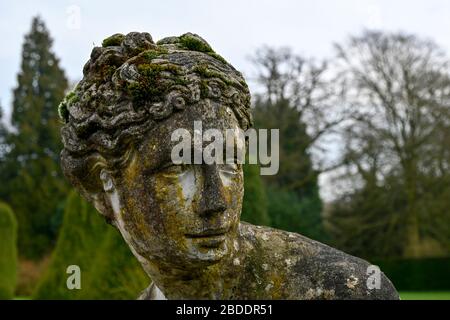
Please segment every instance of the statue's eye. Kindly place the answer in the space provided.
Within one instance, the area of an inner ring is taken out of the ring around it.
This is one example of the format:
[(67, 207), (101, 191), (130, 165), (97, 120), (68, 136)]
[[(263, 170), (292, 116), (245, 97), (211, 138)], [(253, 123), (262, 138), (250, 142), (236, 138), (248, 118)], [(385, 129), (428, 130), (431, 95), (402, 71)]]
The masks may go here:
[(182, 165), (170, 165), (166, 167), (165, 167), (160, 171), (164, 176), (169, 177), (177, 176), (183, 174), (188, 170), (188, 166), (186, 165), (180, 164)]

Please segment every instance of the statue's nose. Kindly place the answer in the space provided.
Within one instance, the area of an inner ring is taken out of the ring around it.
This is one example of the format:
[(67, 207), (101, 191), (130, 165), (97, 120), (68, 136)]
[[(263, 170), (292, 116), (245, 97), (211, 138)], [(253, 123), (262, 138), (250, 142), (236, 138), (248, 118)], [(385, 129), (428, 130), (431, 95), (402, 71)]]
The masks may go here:
[(224, 188), (221, 180), (219, 174), (217, 165), (203, 165), (202, 168), (204, 178), (203, 187), (200, 203), (200, 214), (205, 216), (206, 215), (210, 215), (223, 213), (226, 209), (226, 202), (224, 194)]

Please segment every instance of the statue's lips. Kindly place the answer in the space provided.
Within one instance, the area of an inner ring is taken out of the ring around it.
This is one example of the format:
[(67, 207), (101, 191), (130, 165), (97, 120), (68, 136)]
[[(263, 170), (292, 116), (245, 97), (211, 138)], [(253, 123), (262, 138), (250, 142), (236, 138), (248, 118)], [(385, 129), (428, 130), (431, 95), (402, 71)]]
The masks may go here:
[(225, 236), (225, 234), (229, 232), (230, 228), (228, 226), (227, 228), (213, 229), (204, 230), (200, 232), (196, 233), (184, 234), (187, 236), (185, 237), (196, 239), (196, 238), (200, 239), (203, 238), (207, 238), (220, 237)]
[(229, 232), (230, 228), (229, 228), (212, 229), (204, 230), (198, 233), (186, 234), (187, 238), (191, 239), (201, 247), (206, 248), (219, 248), (226, 239), (226, 234)]

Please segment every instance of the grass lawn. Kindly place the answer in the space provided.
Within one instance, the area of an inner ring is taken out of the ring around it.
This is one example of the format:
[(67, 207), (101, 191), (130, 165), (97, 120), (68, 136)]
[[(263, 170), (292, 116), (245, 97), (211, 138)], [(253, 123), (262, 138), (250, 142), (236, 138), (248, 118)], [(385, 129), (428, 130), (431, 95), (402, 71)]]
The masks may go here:
[(400, 292), (400, 296), (402, 300), (450, 300), (450, 292)]

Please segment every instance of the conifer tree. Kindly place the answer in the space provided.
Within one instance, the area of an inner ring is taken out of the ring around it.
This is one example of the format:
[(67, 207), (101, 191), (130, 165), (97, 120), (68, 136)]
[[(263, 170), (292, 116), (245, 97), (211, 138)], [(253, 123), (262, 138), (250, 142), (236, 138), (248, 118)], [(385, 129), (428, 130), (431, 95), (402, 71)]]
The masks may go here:
[(23, 46), (21, 67), (17, 79), (18, 83), (13, 92), (13, 99), (11, 123), (14, 129), (10, 132), (4, 135), (7, 147), (5, 152), (0, 155), (0, 178), (2, 182), (0, 189), (0, 198), (10, 204), (17, 215), (19, 223), (19, 243), (20, 253), (26, 257), (37, 258), (50, 249), (55, 238), (57, 229), (61, 214), (59, 209), (67, 191), (67, 186), (63, 178), (59, 165), (59, 153), (61, 149), (61, 144), (59, 134), (60, 125), (57, 113), (57, 106), (64, 96), (68, 83), (63, 71), (59, 65), (59, 61), (51, 49), (52, 41), (48, 30), (40, 17), (35, 17), (32, 21), (31, 31), (26, 35)]

